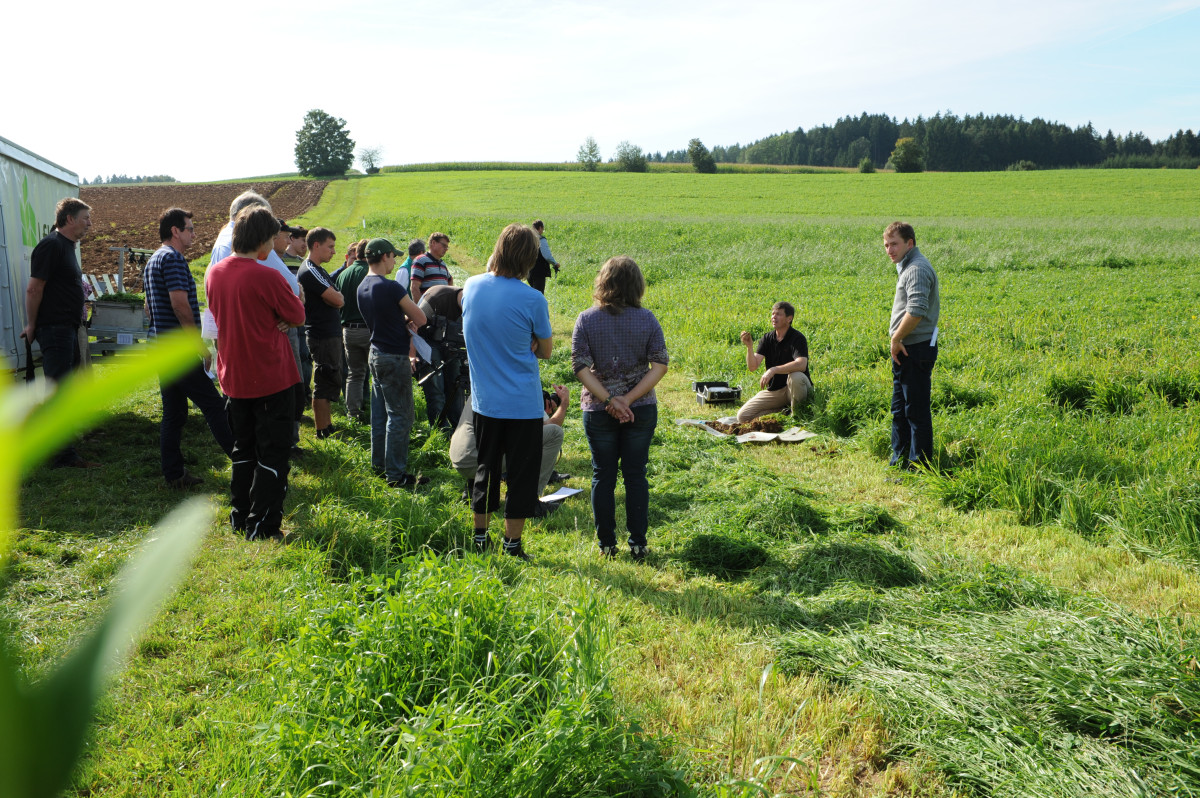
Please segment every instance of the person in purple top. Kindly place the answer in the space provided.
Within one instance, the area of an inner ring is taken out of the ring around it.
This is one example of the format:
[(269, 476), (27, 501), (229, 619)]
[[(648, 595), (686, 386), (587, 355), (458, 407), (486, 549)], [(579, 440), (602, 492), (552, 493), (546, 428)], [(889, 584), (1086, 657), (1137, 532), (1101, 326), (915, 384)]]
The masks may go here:
[(640, 306), (646, 285), (642, 273), (631, 257), (621, 256), (610, 258), (601, 268), (594, 285), (595, 306), (578, 315), (572, 337), (572, 369), (584, 387), (581, 399), (584, 429), (592, 454), (593, 477), (591, 501), (601, 555), (609, 559), (617, 556), (615, 490), (618, 470), (623, 474), (626, 491), (626, 522), (632, 559), (641, 562), (647, 557), (649, 488), (646, 473), (651, 439), (657, 424), (657, 406), (654, 388), (667, 372), (669, 359), (662, 328), (652, 312)]

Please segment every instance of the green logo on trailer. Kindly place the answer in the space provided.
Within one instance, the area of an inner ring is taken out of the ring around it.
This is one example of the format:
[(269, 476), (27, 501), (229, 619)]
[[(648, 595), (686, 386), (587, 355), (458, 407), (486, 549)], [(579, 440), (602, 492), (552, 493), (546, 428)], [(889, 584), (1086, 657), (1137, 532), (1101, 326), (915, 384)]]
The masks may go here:
[(28, 198), (28, 179), (26, 175), (22, 180), (22, 196), (20, 206), (20, 214), (23, 246), (32, 247), (37, 245), (38, 241), (36, 216), (33, 207)]

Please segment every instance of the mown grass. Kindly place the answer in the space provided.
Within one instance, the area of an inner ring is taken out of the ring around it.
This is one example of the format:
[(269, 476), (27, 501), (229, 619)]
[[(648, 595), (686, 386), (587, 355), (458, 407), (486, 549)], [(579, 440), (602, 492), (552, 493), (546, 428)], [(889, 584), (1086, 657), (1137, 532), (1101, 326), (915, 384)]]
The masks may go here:
[[(391, 794), (419, 784), (429, 794), (767, 793), (858, 795), (1100, 794), (1145, 781), (1144, 793), (1196, 794), (1193, 723), (1169, 701), (1190, 701), (1200, 593), (1188, 548), (1166, 533), (1155, 544), (1132, 512), (1162, 513), (1128, 485), (1194, 484), (1194, 325), (1179, 311), (1195, 298), (1195, 194), (1172, 174), (1062, 173), (961, 176), (614, 175), (474, 173), (385, 176), (333, 183), (305, 223), (328, 225), (344, 237), (452, 235), (452, 265), (477, 272), (502, 224), (541, 216), (564, 271), (548, 287), (559, 346), (544, 372), (545, 381), (570, 382), (565, 338), (601, 261), (622, 251), (639, 259), (651, 283), (646, 302), (664, 323), (673, 358), (652, 454), (651, 565), (597, 561), (586, 503), (577, 500), (529, 532), (534, 568), (456, 555), (469, 526), (442, 438), (418, 426), (412, 462), (435, 480), (417, 495), (390, 492), (369, 474), (360, 426), (346, 441), (304, 441), (314, 450), (294, 473), (288, 520), (303, 542), (283, 549), (253, 549), (225, 534), (213, 537), (193, 578), (156, 626), (106, 708), (78, 793)], [(101, 475), (39, 472), (24, 494), (21, 570), (10, 576), (5, 627), (34, 641), (30, 670), (54, 656), (104, 597), (106, 575), (172, 497), (160, 488), (153, 445), (156, 395), (147, 391), (102, 430), (125, 454)], [(943, 276), (945, 326), (934, 388), (942, 471), (893, 485), (878, 459), (887, 432), (886, 318), (894, 277), (878, 243), (883, 223), (915, 212), (921, 246)], [(802, 446), (742, 449), (672, 423), (700, 412), (685, 389), (690, 378), (730, 379), (752, 390), (736, 341), (739, 329), (763, 330), (770, 302), (791, 298), (811, 346), (817, 395), (801, 422), (823, 434)], [(1063, 494), (1126, 502), (1090, 532), (1061, 512)], [(573, 415), (561, 466), (586, 488), (587, 449)], [(199, 467), (222, 496), (221, 458), (200, 428)], [(1120, 714), (1120, 733), (1098, 729)], [(1095, 221), (1120, 210), (1122, 225)]]

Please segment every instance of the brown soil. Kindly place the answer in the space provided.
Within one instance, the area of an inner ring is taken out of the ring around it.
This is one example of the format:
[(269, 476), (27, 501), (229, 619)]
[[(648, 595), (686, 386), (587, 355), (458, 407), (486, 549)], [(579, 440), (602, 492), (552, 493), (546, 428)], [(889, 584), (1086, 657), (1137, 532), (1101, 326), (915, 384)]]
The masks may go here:
[(762, 419), (755, 419), (749, 422), (729, 425), (713, 421), (705, 423), (710, 427), (720, 432), (735, 435), (739, 435), (754, 431), (758, 431), (770, 433), (779, 433), (783, 431), (783, 426), (778, 420)]
[[(80, 198), (91, 207), (93, 226), (81, 245), (81, 268), (87, 274), (118, 274), (119, 254), (108, 249), (115, 246), (127, 246), (153, 250), (160, 245), (157, 227), (159, 214), (171, 207), (181, 207), (192, 212), (197, 235), (186, 256), (195, 259), (210, 251), (218, 234), (227, 222), (230, 202), (243, 191), (254, 190), (269, 200), (277, 216), (289, 220), (302, 215), (319, 201), (327, 181), (309, 180), (305, 181), (271, 181), (217, 185), (85, 186), (80, 188)], [(125, 266), (124, 280), (126, 292), (142, 291), (141, 266)]]

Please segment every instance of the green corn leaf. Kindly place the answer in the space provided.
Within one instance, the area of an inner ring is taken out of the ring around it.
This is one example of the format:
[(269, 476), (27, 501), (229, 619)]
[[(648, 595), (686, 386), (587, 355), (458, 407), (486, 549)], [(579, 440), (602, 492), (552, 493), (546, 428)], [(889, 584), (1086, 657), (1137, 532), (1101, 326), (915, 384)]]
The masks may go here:
[(13, 798), (39, 798), (57, 795), (65, 787), (82, 752), (96, 701), (109, 677), (121, 667), (133, 643), (153, 618), (168, 593), (183, 575), (210, 524), (213, 508), (207, 499), (198, 497), (182, 504), (157, 526), (133, 560), (122, 571), (112, 603), (96, 630), (45, 680), (24, 689), (5, 644), (0, 643), (0, 795)]

